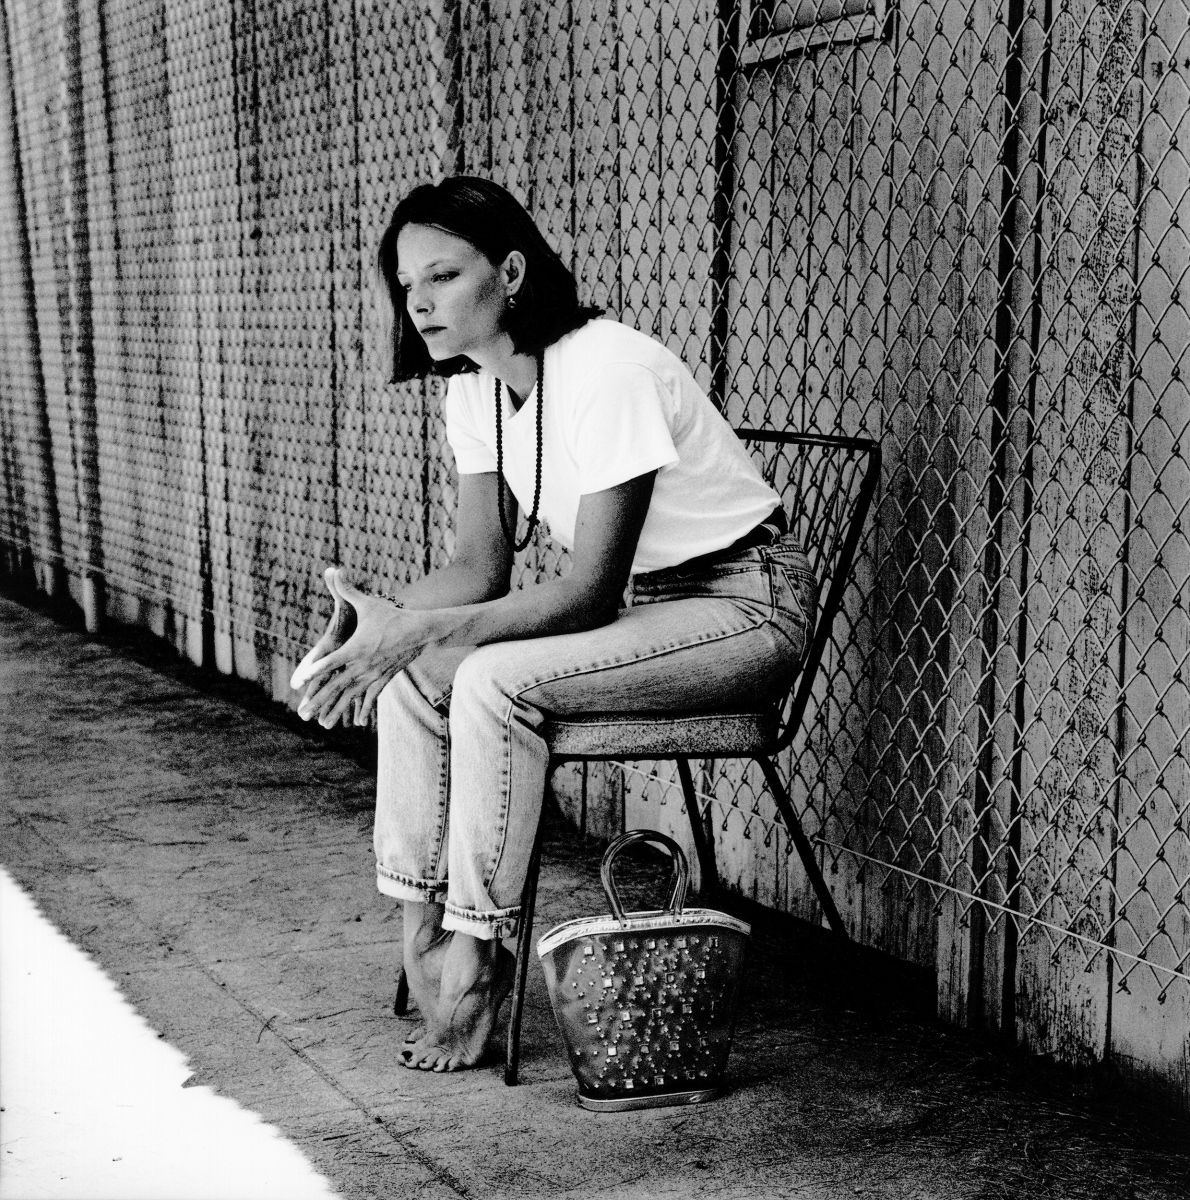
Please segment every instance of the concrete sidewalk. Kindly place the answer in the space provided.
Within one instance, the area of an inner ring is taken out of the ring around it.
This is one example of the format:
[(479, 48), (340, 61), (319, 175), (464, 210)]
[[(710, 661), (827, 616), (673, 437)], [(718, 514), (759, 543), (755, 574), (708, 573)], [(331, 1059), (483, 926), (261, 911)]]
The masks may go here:
[[(612, 1115), (578, 1109), (573, 1085), (536, 965), (526, 1014), (521, 1087), (505, 1088), (499, 1065), (451, 1076), (423, 1075), (396, 1065), (405, 1024), (390, 1014), (400, 932), (398, 912), (374, 891), (370, 845), (372, 778), (362, 763), (261, 704), (237, 704), (231, 685), (200, 686), (184, 665), (150, 665), (113, 644), (96, 642), (10, 600), (0, 600), (0, 762), (3, 862), (56, 924), (99, 961), (149, 1023), (190, 1058), (197, 1081), (244, 1104), (291, 1138), (346, 1197), (792, 1197), (833, 1200), (841, 1197), (1168, 1200), (1190, 1196), (1190, 1128), (1159, 1110), (928, 1019), (928, 981), (865, 956), (838, 969), (823, 935), (777, 918), (758, 924), (732, 1063), (732, 1093), (713, 1105)], [(597, 875), (598, 849), (556, 826), (547, 841), (538, 932), (570, 916), (606, 910)]]

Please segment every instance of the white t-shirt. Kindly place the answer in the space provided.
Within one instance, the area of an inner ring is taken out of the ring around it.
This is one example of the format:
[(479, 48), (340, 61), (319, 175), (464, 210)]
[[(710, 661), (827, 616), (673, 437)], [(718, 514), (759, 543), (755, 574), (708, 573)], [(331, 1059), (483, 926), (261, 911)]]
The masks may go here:
[[(653, 493), (632, 566), (633, 574), (657, 570), (726, 547), (760, 523), (780, 503), (777, 495), (762, 479), (745, 448), (679, 358), (655, 340), (618, 322), (602, 319), (590, 321), (546, 348), (544, 357), (543, 461), (540, 515), (557, 541), (572, 549), (579, 499), (656, 469)], [(488, 371), (452, 376), (445, 396), (446, 430), (460, 474), (495, 472), (494, 378)], [(536, 393), (516, 411), (503, 388), (504, 477), (525, 513), (533, 506), (536, 462)]]

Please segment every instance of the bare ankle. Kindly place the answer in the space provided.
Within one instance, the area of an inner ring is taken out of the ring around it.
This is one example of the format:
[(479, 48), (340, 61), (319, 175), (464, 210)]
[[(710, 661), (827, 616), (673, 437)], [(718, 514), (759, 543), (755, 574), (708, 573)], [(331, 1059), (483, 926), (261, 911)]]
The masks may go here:
[(453, 938), (447, 959), (451, 976), (473, 979), (490, 976), (499, 961), (503, 946), (498, 940), (480, 939), (461, 932), (455, 932)]
[(440, 927), (436, 928), (428, 925), (423, 925), (414, 930), (408, 943), (416, 954), (423, 955), (431, 952), (450, 941), (453, 936), (451, 932)]
[(452, 935), (441, 927), (445, 908), (441, 903), (431, 902), (404, 901), (403, 913), (404, 940), (407, 948), (418, 954), (424, 954)]
[(428, 1019), (438, 1005), (443, 965), (452, 936), (450, 932), (442, 929), (441, 922), (444, 907), (440, 904), (406, 901), (403, 909), (404, 941), (403, 959), (406, 979), (417, 1006), (424, 1019)]

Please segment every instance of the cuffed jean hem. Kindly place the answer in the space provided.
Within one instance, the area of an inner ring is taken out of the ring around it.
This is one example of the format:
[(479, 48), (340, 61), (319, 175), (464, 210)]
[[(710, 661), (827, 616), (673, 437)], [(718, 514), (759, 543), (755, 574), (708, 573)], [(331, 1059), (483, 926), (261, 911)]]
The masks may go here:
[(396, 899), (414, 901), (425, 903), (442, 901), (446, 894), (448, 885), (444, 880), (424, 881), (386, 873), (385, 869), (378, 865), (377, 870), (377, 888), (380, 893)]
[(460, 932), (482, 940), (498, 940), (514, 936), (518, 930), (521, 911), (520, 907), (478, 912), (474, 910), (461, 908), (446, 901), (442, 927), (453, 932)]

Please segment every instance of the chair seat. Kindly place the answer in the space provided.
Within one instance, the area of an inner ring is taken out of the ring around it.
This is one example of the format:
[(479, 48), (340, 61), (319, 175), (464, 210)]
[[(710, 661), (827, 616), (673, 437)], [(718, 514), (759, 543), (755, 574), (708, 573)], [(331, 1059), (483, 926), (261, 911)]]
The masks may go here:
[(548, 718), (542, 731), (553, 756), (560, 759), (589, 757), (612, 758), (699, 756), (744, 756), (769, 753), (778, 735), (777, 712), (770, 710), (762, 712), (696, 712), (682, 713), (600, 712)]

